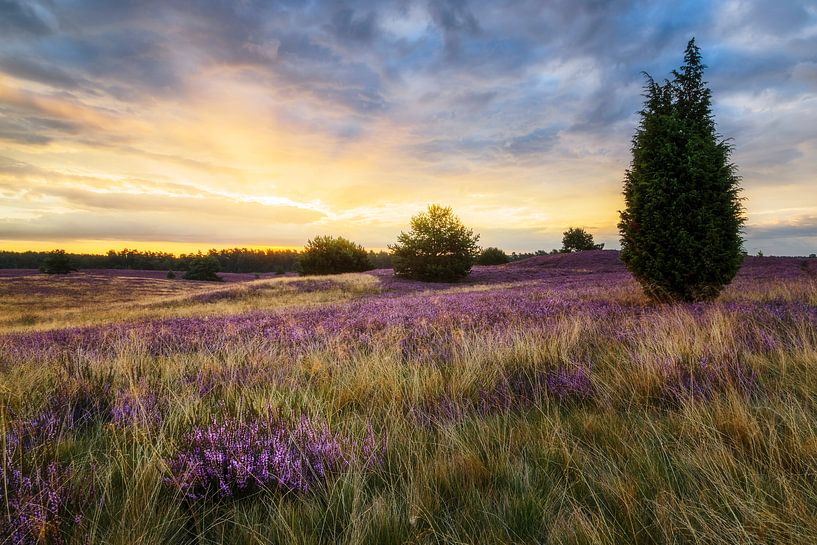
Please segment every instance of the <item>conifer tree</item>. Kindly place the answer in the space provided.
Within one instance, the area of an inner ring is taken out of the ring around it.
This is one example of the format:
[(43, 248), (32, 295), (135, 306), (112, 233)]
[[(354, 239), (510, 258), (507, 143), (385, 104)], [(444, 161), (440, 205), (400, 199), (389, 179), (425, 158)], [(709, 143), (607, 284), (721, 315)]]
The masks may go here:
[(644, 105), (639, 126), (633, 139), (631, 167), (626, 172), (624, 184), (625, 210), (620, 212), (621, 258), (651, 298), (661, 301), (694, 301), (712, 299), (733, 279), (743, 259), (741, 231), (744, 219), (736, 166), (730, 162), (731, 145), (717, 133), (711, 107), (711, 93), (703, 79), (704, 65), (693, 37), (687, 45), (683, 66), (673, 73), (673, 79), (660, 84), (647, 74)]

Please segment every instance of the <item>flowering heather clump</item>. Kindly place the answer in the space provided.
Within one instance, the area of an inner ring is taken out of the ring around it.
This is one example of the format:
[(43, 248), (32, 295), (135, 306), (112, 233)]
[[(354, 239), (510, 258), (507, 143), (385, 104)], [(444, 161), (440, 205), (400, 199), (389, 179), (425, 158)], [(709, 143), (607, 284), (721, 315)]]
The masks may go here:
[(546, 388), (549, 395), (560, 401), (586, 401), (592, 398), (595, 393), (595, 388), (590, 378), (590, 367), (579, 367), (560, 368), (547, 373), (546, 382)]
[(748, 396), (754, 394), (758, 387), (756, 374), (753, 369), (738, 361), (731, 361), (724, 359), (717, 360), (705, 354), (690, 365), (683, 362), (668, 361), (663, 364), (662, 371), (665, 380), (662, 396), (665, 402), (674, 406), (681, 404), (685, 400), (704, 401), (712, 398), (716, 393), (725, 391), (729, 387), (734, 388), (738, 393)]
[(143, 382), (135, 386), (118, 391), (114, 397), (114, 401), (111, 408), (111, 418), (114, 423), (121, 426), (134, 425), (143, 425), (147, 426), (160, 424), (162, 420), (161, 408), (156, 394), (150, 391)]
[(56, 438), (65, 424), (65, 415), (58, 415), (48, 409), (31, 418), (25, 419), (12, 417), (6, 424), (7, 428), (5, 434), (5, 447), (10, 457), (17, 453), (27, 452), (39, 445), (45, 444)]
[[(168, 480), (179, 489), (186, 498), (193, 500), (209, 497), (230, 498), (246, 495), (258, 491), (307, 492), (330, 476), (348, 467), (355, 454), (355, 444), (346, 437), (331, 432), (326, 425), (317, 425), (304, 417), (294, 423), (268, 417), (245, 421), (229, 418), (219, 422), (214, 420), (207, 426), (196, 428), (185, 436), (180, 450), (167, 462), (173, 476)], [(367, 437), (360, 448), (364, 455), (371, 454), (372, 440)]]
[(86, 404), (71, 404), (72, 400), (62, 392), (51, 399), (45, 409), (32, 418), (11, 418), (6, 424), (5, 436), (1, 443), (5, 446), (0, 463), (0, 497), (5, 508), (0, 515), (0, 542), (18, 545), (46, 543), (61, 544), (66, 527), (81, 520), (78, 514), (81, 502), (88, 500), (89, 494), (78, 495), (71, 483), (72, 471), (51, 461), (43, 465), (37, 461), (39, 451), (53, 447), (62, 432), (75, 430), (87, 422)]
[(543, 401), (546, 396), (550, 396), (558, 403), (587, 402), (592, 400), (596, 390), (590, 378), (589, 367), (568, 367), (539, 372), (528, 373), (518, 372), (502, 378), (490, 387), (478, 390), (475, 397), (458, 400), (445, 396), (434, 402), (409, 408), (408, 412), (414, 419), (423, 424), (430, 424), (436, 421), (456, 421), (471, 416), (483, 416), (510, 411), (524, 411)]
[(64, 542), (63, 535), (66, 526), (79, 518), (71, 516), (73, 495), (70, 484), (71, 473), (52, 462), (44, 468), (36, 468), (26, 474), (18, 468), (11, 468), (4, 465), (2, 475), (2, 488), (0, 492), (5, 508), (0, 515), (0, 542), (16, 545), (39, 544), (43, 543), (60, 544)]
[(65, 431), (75, 432), (91, 423), (93, 419), (100, 417), (107, 419), (109, 412), (107, 401), (101, 396), (97, 396), (87, 388), (82, 387), (72, 391), (65, 388), (58, 389), (49, 399), (45, 407), (34, 416), (27, 418), (17, 418), (12, 411), (6, 425), (4, 445), (8, 453), (20, 452), (24, 453), (55, 440)]
[(323, 291), (329, 291), (335, 289), (339, 289), (343, 287), (343, 285), (330, 279), (301, 279), (288, 282), (284, 285), (288, 288), (303, 293), (309, 293)]
[(427, 327), (419, 327), (407, 331), (400, 341), (400, 352), (404, 361), (412, 361), (421, 363), (436, 364), (450, 361), (453, 355), (451, 334), (441, 331), (435, 331)]

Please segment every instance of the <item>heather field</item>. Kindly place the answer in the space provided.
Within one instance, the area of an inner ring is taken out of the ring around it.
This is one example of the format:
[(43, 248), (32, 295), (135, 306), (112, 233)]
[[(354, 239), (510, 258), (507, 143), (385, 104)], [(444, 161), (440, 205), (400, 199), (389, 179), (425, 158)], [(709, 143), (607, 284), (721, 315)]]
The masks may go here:
[(817, 259), (748, 257), (734, 282), (712, 303), (657, 305), (648, 301), (612, 250), (535, 257), (507, 265), (476, 268), (464, 283), (435, 285), (396, 279), (390, 270), (322, 277), (239, 276), (224, 284), (169, 280), (155, 272), (97, 271), (50, 277), (23, 270), (0, 275), (0, 415), (4, 509), (0, 517), (0, 543), (198, 544), (213, 543), (349, 544), (446, 543), (815, 543), (817, 533)]

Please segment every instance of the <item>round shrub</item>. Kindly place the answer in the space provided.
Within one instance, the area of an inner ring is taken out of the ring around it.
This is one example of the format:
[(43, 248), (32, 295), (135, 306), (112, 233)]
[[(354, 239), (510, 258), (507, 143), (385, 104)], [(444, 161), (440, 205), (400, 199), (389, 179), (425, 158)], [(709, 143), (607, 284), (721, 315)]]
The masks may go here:
[(482, 251), (477, 259), (477, 264), (482, 265), (499, 265), (509, 263), (509, 256), (501, 249), (494, 247), (489, 247), (482, 250)]
[(300, 260), (300, 272), (305, 275), (322, 275), (364, 271), (372, 269), (366, 250), (361, 246), (342, 237), (320, 236), (308, 241)]
[(220, 264), (217, 258), (211, 255), (200, 255), (193, 258), (190, 263), (188, 269), (183, 278), (187, 280), (208, 281), (222, 281), (222, 278), (217, 275), (220, 269)]
[(561, 252), (567, 253), (572, 252), (592, 250), (602, 250), (605, 244), (595, 244), (592, 234), (581, 228), (574, 228), (572, 227), (563, 233), (563, 239)]
[(77, 270), (72, 264), (70, 257), (66, 254), (65, 250), (59, 249), (51, 252), (45, 257), (40, 267), (40, 271), (47, 274), (67, 274)]
[(411, 228), (408, 233), (402, 232), (398, 237), (397, 243), (388, 247), (392, 250), (394, 271), (397, 276), (431, 282), (456, 282), (469, 274), (479, 250), (477, 244), (479, 236), (464, 226), (450, 208), (431, 204), (426, 211), (413, 217), (410, 222)]

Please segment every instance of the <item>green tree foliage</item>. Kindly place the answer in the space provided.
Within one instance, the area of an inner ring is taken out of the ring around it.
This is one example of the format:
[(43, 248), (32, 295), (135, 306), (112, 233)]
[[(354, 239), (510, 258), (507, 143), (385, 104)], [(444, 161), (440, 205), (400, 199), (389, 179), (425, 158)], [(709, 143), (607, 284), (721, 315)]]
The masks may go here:
[[(189, 269), (190, 262), (200, 257), (200, 253), (175, 255), (167, 252), (141, 251), (126, 248), (120, 251), (112, 250), (103, 255), (66, 253), (76, 268), (83, 269), (124, 269), (147, 270), (170, 270), (183, 271)], [(212, 249), (207, 253), (219, 259), (222, 272), (285, 272), (295, 270), (300, 253), (295, 250), (233, 248), (220, 250)], [(27, 269), (38, 268), (47, 256), (48, 252), (20, 252), (0, 251), (0, 269), (15, 268)]]
[(308, 241), (300, 260), (301, 274), (312, 275), (319, 275), (366, 271), (372, 268), (367, 252), (363, 247), (342, 237), (320, 236)]
[(731, 146), (717, 134), (711, 108), (711, 93), (703, 79), (704, 68), (699, 49), (692, 39), (687, 45), (683, 67), (673, 73), (673, 79), (659, 85), (648, 75), (640, 124), (633, 139), (631, 164), (624, 181), (625, 210), (620, 212), (621, 258), (651, 298), (661, 301), (694, 301), (714, 298), (734, 277), (743, 259), (741, 231), (744, 220), (736, 167), (730, 162)]
[[(215, 256), (220, 262), (222, 272), (262, 272), (293, 271), (301, 253), (295, 250), (267, 249), (232, 248), (219, 250), (211, 249), (208, 253)], [(182, 261), (186, 256), (182, 255)]]
[(187, 271), (182, 278), (187, 280), (208, 281), (222, 281), (222, 278), (217, 275), (221, 267), (218, 259), (212, 255), (198, 255), (190, 261)]
[(393, 266), (396, 275), (424, 281), (437, 282), (455, 282), (467, 276), (479, 251), (477, 244), (480, 236), (464, 226), (451, 208), (434, 204), (429, 206), (427, 210), (413, 217), (410, 223), (411, 228), (409, 232), (401, 232), (396, 244), (389, 246), (393, 256)]
[(392, 258), (391, 253), (382, 250), (378, 251), (369, 250), (368, 253), (369, 260), (372, 265), (372, 268), (377, 269), (388, 269), (393, 267)]
[(43, 260), (40, 268), (41, 272), (48, 274), (66, 274), (78, 270), (72, 265), (72, 261), (69, 255), (63, 249), (58, 249), (47, 254)]
[(592, 234), (581, 228), (574, 228), (572, 227), (563, 233), (562, 247), (561, 252), (571, 252), (591, 250), (602, 250), (605, 244), (595, 244)]
[(477, 264), (482, 265), (499, 265), (508, 263), (510, 260), (509, 256), (501, 249), (494, 247), (489, 247), (482, 250), (477, 259)]

